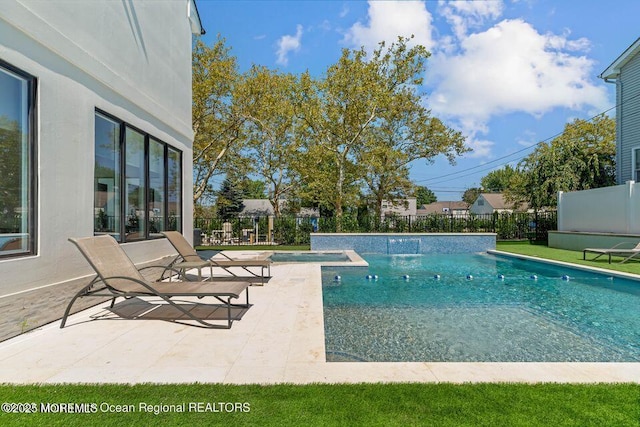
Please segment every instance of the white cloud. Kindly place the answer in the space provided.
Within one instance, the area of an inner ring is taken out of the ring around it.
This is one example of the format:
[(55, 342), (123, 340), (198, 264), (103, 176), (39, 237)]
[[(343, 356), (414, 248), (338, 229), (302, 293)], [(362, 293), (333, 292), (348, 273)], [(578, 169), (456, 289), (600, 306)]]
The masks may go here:
[(441, 14), (447, 19), (458, 39), (462, 39), (467, 33), (469, 28), (474, 28), (483, 24), (488, 20), (494, 20), (501, 16), (503, 11), (503, 3), (501, 0), (489, 1), (457, 1), (445, 2), (441, 0), (439, 3)]
[(369, 0), (368, 23), (357, 22), (349, 29), (343, 40), (346, 44), (356, 48), (363, 46), (370, 52), (378, 47), (378, 43), (382, 41), (389, 43), (395, 42), (399, 36), (409, 37), (414, 36), (412, 43), (420, 44), (429, 49), (433, 48), (432, 29), (432, 17), (423, 2), (415, 1), (373, 1)]
[(485, 133), (490, 117), (517, 112), (522, 112), (538, 116), (558, 107), (576, 110), (585, 108), (603, 110), (608, 105), (606, 88), (591, 83), (594, 63), (590, 58), (569, 53), (588, 48), (588, 40), (569, 40), (568, 35), (540, 34), (529, 24), (521, 20), (504, 20), (485, 31), (468, 35), (460, 41), (460, 54), (454, 55), (436, 54), (429, 62), (429, 82), (436, 85), (428, 102), (435, 114), (455, 119), (468, 134)]
[(287, 35), (282, 36), (278, 41), (277, 58), (276, 62), (281, 65), (285, 66), (288, 65), (288, 56), (290, 52), (296, 52), (300, 50), (301, 44), (301, 40), (303, 32), (303, 26), (298, 24), (296, 28), (296, 32), (295, 36)]
[(471, 158), (484, 158), (491, 157), (491, 150), (495, 143), (489, 140), (477, 139), (476, 134), (473, 132), (467, 136), (465, 143), (466, 145), (473, 150), (465, 155), (464, 157)]

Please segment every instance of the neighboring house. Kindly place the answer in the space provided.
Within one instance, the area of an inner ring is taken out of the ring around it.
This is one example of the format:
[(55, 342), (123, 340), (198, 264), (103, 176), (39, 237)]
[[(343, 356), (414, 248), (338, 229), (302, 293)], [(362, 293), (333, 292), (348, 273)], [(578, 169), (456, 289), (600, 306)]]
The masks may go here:
[(640, 182), (640, 37), (620, 55), (599, 77), (610, 83), (616, 83), (616, 180), (619, 185), (631, 180)]
[(382, 216), (390, 216), (394, 215), (401, 216), (415, 216), (417, 211), (417, 198), (408, 198), (400, 200), (382, 200), (381, 211)]
[(527, 205), (521, 205), (517, 209), (513, 203), (506, 201), (502, 193), (481, 193), (473, 204), (469, 208), (470, 213), (475, 214), (491, 214), (495, 212), (501, 213), (504, 212), (527, 211)]
[(101, 234), (113, 234), (137, 265), (155, 262), (174, 252), (158, 232), (175, 228), (192, 238), (192, 184), (191, 55), (193, 34), (203, 33), (194, 0), (163, 1), (143, 0), (116, 1), (16, 0), (2, 2), (0, 9), (0, 199), (0, 303), (3, 313), (0, 323), (0, 340), (61, 317), (68, 301), (91, 276), (92, 270), (67, 238)]
[(459, 216), (468, 215), (469, 213), (469, 206), (467, 202), (461, 201), (441, 201), (439, 202), (434, 202), (427, 205), (423, 205), (422, 209), (418, 209), (416, 215), (420, 216), (422, 215), (439, 214), (443, 214)]
[(441, 214), (456, 215), (461, 215), (468, 214), (469, 206), (466, 202), (460, 201), (438, 201), (423, 206), (417, 210), (417, 215)]
[[(267, 199), (244, 199), (243, 202), (244, 207), (238, 216), (241, 217), (251, 217), (274, 216), (274, 210), (271, 202)], [(298, 217), (319, 217), (319, 210), (316, 208), (301, 207), (299, 212), (294, 215)], [(282, 213), (285, 209), (287, 204), (286, 200), (280, 200), (279, 206)]]

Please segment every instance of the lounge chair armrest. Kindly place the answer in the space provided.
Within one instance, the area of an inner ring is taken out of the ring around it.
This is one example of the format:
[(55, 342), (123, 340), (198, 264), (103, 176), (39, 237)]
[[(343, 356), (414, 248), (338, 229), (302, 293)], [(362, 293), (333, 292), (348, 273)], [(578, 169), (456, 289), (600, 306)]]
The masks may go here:
[(157, 294), (157, 292), (148, 282), (131, 277), (127, 276), (112, 276), (103, 278), (103, 283), (108, 287), (122, 293), (128, 293), (128, 292), (120, 290), (117, 288), (109, 285), (107, 281), (112, 280), (126, 280), (140, 285), (147, 289), (151, 294)]

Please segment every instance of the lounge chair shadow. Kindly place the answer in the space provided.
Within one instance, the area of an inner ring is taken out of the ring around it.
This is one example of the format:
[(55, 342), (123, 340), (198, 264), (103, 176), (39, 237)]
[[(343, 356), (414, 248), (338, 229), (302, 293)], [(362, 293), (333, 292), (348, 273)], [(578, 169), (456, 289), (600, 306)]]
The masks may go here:
[[(226, 321), (228, 317), (227, 308), (225, 304), (210, 304), (199, 302), (184, 301), (182, 304), (180, 300), (172, 299), (176, 306), (164, 303), (162, 300), (152, 301), (135, 297), (118, 302), (112, 307), (105, 307), (103, 311), (91, 316), (91, 320), (130, 320), (134, 319), (155, 320), (160, 320), (183, 324), (190, 326), (194, 326), (205, 327), (197, 323), (192, 322), (192, 318), (184, 314), (177, 306), (186, 310), (195, 317), (203, 320), (212, 321)], [(231, 307), (231, 318), (233, 321), (242, 319), (250, 307)]]

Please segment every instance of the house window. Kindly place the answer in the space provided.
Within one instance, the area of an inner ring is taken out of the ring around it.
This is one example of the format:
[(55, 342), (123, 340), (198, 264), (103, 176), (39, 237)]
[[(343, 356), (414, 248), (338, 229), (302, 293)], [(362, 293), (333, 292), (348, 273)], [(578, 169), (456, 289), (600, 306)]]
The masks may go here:
[(97, 111), (95, 117), (95, 157), (94, 234), (112, 234), (119, 242), (134, 241), (160, 237), (160, 232), (167, 230), (181, 230), (182, 182), (181, 152), (157, 139), (105, 113)]
[(636, 182), (640, 182), (640, 147), (636, 147), (632, 149), (632, 175), (631, 179), (635, 181)]
[(484, 200), (482, 199), (478, 199), (477, 204), (479, 206), (484, 206)]
[(35, 220), (36, 181), (35, 176), (35, 108), (36, 78), (1, 61), (0, 63), (0, 258), (35, 254), (36, 247)]

